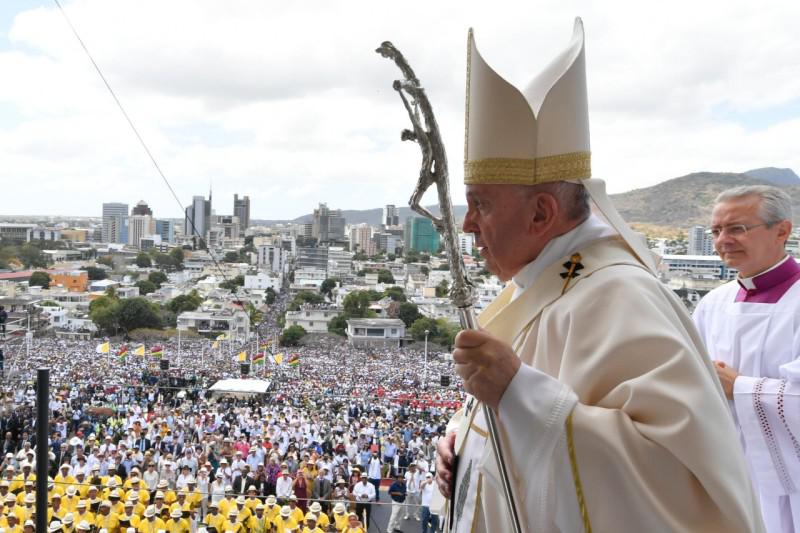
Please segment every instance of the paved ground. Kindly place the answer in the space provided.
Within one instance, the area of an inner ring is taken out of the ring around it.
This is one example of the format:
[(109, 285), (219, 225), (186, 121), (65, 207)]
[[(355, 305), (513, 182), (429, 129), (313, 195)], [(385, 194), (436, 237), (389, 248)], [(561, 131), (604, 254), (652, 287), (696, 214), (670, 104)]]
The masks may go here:
[[(391, 513), (391, 505), (373, 505), (372, 512), (371, 522), (368, 529), (368, 533), (392, 533), (387, 530), (389, 520)], [(421, 522), (416, 521), (411, 515), (409, 520), (401, 520), (400, 529), (403, 533), (421, 533)], [(381, 490), (381, 503), (388, 503), (390, 499), (385, 487)]]

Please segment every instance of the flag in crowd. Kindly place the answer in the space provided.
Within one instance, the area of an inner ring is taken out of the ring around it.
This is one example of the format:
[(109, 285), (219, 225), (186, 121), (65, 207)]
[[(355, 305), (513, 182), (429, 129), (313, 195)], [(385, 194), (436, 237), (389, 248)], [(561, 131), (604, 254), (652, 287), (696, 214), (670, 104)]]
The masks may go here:
[(245, 362), (247, 359), (247, 352), (245, 351), (243, 351), (238, 354), (238, 360), (241, 362)]
[(163, 353), (163, 348), (160, 344), (155, 346), (151, 347), (150, 352), (151, 355), (158, 358), (162, 357)]
[(264, 352), (259, 352), (254, 356), (253, 360), (253, 364), (256, 365), (263, 365), (265, 362), (265, 356)]
[(268, 350), (269, 348), (272, 344), (272, 342), (271, 338), (260, 343), (260, 349), (263, 350)]
[(110, 342), (106, 342), (97, 346), (96, 351), (96, 353), (100, 353), (107, 354), (110, 352)]
[(146, 345), (142, 344), (133, 351), (134, 355), (140, 356), (144, 356), (145, 354), (145, 346)]
[(223, 333), (223, 334), (218, 335), (216, 338), (217, 341), (223, 341), (227, 339), (227, 335)]
[(295, 367), (299, 366), (300, 362), (300, 355), (295, 353), (290, 356), (287, 362), (288, 366)]
[(281, 353), (279, 353), (274, 355), (273, 359), (275, 363), (275, 364), (279, 365), (282, 363), (283, 359), (283, 354)]
[(124, 360), (127, 356), (129, 352), (129, 349), (127, 345), (121, 345), (118, 350), (117, 356), (118, 355), (119, 360)]
[(212, 349), (218, 349), (220, 345), (220, 341), (216, 340), (212, 343)]

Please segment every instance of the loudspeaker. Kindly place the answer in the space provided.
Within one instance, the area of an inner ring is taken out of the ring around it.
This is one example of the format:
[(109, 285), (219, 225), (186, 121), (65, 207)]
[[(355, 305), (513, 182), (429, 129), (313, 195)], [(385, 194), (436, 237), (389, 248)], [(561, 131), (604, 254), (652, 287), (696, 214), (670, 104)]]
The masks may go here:
[(446, 387), (450, 386), (451, 379), (449, 375), (440, 375), (440, 385), (444, 387)]
[(161, 371), (162, 370), (169, 370), (170, 367), (168, 359), (164, 359), (162, 358), (159, 363)]
[(242, 375), (248, 375), (250, 371), (250, 363), (249, 363), (243, 362), (245, 363), (240, 363), (240, 371)]

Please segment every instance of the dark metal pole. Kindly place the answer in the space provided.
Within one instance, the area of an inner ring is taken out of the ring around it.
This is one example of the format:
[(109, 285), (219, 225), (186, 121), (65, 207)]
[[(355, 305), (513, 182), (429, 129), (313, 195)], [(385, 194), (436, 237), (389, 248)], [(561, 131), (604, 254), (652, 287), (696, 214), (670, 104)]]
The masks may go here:
[(49, 368), (38, 368), (37, 373), (37, 404), (36, 437), (36, 519), (35, 523), (36, 531), (41, 532), (47, 531), (48, 489), (49, 447), (48, 441), (49, 415)]

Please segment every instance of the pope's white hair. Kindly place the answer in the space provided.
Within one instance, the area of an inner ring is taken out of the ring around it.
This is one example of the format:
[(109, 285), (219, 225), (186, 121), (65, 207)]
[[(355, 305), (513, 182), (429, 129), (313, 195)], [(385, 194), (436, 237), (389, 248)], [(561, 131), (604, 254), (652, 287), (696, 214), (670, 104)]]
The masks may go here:
[(752, 185), (750, 186), (740, 186), (726, 190), (719, 194), (715, 200), (715, 204), (741, 199), (750, 196), (756, 196), (761, 200), (759, 209), (762, 222), (769, 226), (773, 225), (785, 220), (792, 221), (792, 202), (790, 196), (784, 191), (777, 187), (762, 185)]

